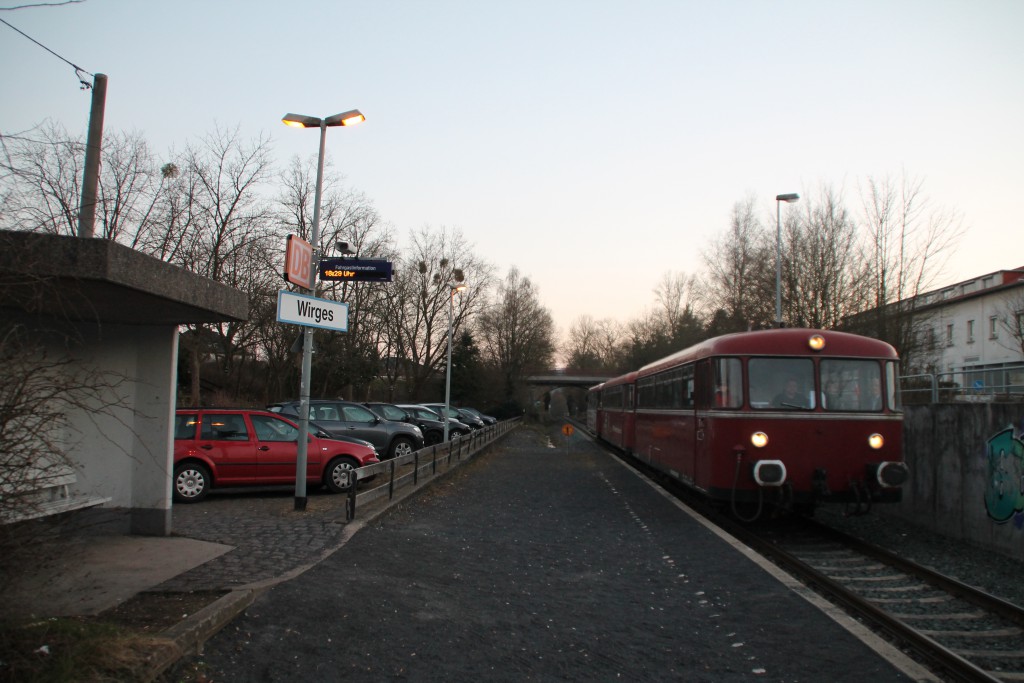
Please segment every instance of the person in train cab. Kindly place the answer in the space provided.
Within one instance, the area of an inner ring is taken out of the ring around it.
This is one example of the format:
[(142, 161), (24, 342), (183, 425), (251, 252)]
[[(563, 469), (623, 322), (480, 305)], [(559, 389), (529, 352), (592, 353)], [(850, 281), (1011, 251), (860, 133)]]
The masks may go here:
[(834, 410), (839, 409), (840, 399), (839, 383), (835, 378), (831, 377), (826, 380), (822, 402), (824, 408)]
[(782, 391), (777, 394), (773, 399), (771, 403), (772, 407), (803, 408), (807, 407), (804, 399), (800, 393), (798, 383), (796, 379), (791, 377), (787, 379)]
[(715, 389), (714, 402), (715, 407), (730, 407), (728, 389), (725, 385), (720, 385)]
[(881, 383), (879, 377), (873, 377), (870, 382), (870, 389), (863, 408), (867, 410), (877, 411), (882, 409), (882, 398)]

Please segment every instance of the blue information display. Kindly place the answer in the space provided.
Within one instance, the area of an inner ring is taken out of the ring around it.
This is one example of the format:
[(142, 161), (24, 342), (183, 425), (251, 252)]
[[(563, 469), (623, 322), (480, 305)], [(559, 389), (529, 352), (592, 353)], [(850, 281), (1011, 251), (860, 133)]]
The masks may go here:
[(320, 261), (319, 274), (321, 280), (332, 281), (363, 281), (386, 282), (392, 281), (392, 262), (382, 259), (323, 258)]

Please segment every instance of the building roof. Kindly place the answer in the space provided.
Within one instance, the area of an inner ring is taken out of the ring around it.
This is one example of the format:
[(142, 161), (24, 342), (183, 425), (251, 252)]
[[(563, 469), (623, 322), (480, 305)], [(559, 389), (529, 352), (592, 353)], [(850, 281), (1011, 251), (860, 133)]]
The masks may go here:
[(108, 240), (0, 230), (0, 307), (68, 319), (125, 324), (177, 324), (240, 321), (248, 318), (248, 300), (244, 292), (213, 281)]
[(1020, 268), (996, 271), (923, 293), (915, 297), (915, 309), (920, 310), (939, 307), (990, 294), (1017, 286), (1024, 285), (1024, 266)]

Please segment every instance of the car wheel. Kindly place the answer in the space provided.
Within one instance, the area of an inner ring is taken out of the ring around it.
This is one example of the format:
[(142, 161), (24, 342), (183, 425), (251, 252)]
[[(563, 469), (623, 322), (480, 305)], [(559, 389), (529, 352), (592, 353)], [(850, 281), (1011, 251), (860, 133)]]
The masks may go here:
[(424, 435), (425, 440), (424, 442), (426, 446), (430, 446), (438, 444), (443, 441), (443, 432), (426, 432)]
[(389, 458), (394, 458), (409, 455), (415, 451), (413, 441), (405, 437), (399, 437), (394, 440), (391, 446), (389, 453)]
[(339, 493), (347, 491), (350, 487), (350, 482), (355, 481), (356, 474), (355, 471), (358, 467), (357, 463), (349, 458), (340, 457), (331, 461), (325, 470), (323, 477), (323, 481), (328, 490), (334, 493)]
[(196, 462), (183, 462), (174, 467), (174, 480), (173, 495), (174, 501), (182, 503), (192, 503), (200, 501), (206, 497), (212, 484), (212, 479), (208, 468), (203, 464)]

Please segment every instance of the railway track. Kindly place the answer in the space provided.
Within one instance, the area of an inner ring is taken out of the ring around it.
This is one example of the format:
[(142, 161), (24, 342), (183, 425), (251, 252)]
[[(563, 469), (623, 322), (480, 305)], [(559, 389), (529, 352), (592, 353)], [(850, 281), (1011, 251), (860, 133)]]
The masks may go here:
[(865, 621), (945, 679), (959, 681), (1024, 681), (1024, 611), (1020, 607), (874, 546), (807, 519), (770, 527), (744, 527), (729, 520), (716, 519), (738, 538), (772, 560), (854, 616)]
[(757, 525), (744, 524), (710, 507), (689, 489), (632, 459), (624, 457), (624, 461), (660, 482), (664, 487), (719, 526), (779, 566), (904, 650), (944, 680), (973, 682), (1024, 681), (1024, 609), (999, 598), (813, 520), (796, 518)]

